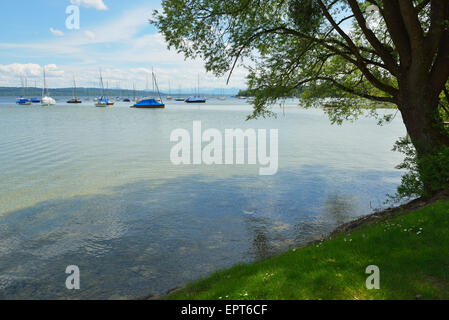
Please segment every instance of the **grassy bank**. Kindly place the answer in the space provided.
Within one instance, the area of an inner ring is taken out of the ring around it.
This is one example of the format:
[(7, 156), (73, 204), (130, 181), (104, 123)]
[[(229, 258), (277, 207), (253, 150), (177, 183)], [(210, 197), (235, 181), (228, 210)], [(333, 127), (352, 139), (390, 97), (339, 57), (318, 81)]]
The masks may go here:
[[(406, 214), (398, 213), (393, 218), (380, 218), (377, 222), (360, 227), (350, 233), (338, 234), (329, 239), (316, 244), (290, 251), (276, 257), (246, 265), (238, 265), (228, 270), (220, 271), (205, 279), (189, 284), (185, 288), (169, 294), (165, 299), (353, 299), (449, 299), (449, 201), (440, 201), (423, 208)], [(364, 271), (368, 265), (377, 265), (380, 269), (380, 290), (366, 290), (365, 282), (368, 275)]]

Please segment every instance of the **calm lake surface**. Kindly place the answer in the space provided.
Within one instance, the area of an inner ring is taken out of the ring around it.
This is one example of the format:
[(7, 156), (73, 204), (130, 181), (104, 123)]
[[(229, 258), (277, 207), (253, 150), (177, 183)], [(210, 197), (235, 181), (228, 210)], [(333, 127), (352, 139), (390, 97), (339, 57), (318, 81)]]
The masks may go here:
[[(244, 102), (229, 98), (225, 101), (211, 100), (205, 105), (190, 105), (180, 102), (168, 102), (165, 110), (145, 110), (129, 109), (129, 103), (118, 103), (112, 108), (95, 108), (92, 102), (75, 105), (61, 103), (53, 107), (17, 106), (14, 98), (0, 98), (0, 299), (104, 299), (137, 298), (152, 294), (162, 294), (169, 289), (241, 262), (250, 262), (282, 251), (331, 231), (337, 225), (381, 207), (387, 193), (392, 193), (400, 182), (401, 172), (394, 168), (401, 160), (401, 155), (391, 151), (395, 140), (406, 133), (399, 114), (391, 124), (379, 127), (374, 119), (366, 118), (341, 126), (331, 125), (322, 109), (303, 110), (288, 102), (284, 110), (277, 107), (279, 117), (275, 119), (244, 121), (252, 109)], [(170, 160), (170, 150), (176, 144), (169, 141), (172, 130), (182, 128), (192, 131), (193, 120), (201, 120), (203, 129), (250, 128), (279, 129), (279, 170), (275, 176), (258, 176), (259, 165), (190, 165), (174, 166)], [(78, 265), (81, 273), (81, 290), (69, 291), (65, 286), (67, 265)]]

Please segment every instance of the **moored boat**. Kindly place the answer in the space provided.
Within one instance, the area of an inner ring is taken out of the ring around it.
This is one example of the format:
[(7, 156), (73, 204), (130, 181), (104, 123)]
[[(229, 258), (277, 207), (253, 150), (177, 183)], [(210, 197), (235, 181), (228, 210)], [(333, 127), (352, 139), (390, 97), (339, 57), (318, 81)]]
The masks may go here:
[(16, 100), (16, 104), (23, 105), (32, 105), (32, 101), (30, 99), (24, 98), (19, 98)]
[(198, 96), (192, 96), (183, 101), (185, 102), (188, 103), (206, 103), (206, 99), (203, 98)]
[(56, 103), (55, 99), (52, 98), (48, 96), (44, 96), (41, 100), (41, 105), (44, 106), (51, 106), (56, 104)]
[(109, 106), (109, 100), (103, 97), (99, 98), (95, 103), (95, 106), (98, 107), (105, 107)]
[(75, 77), (74, 75), (73, 80), (74, 85), (73, 90), (73, 98), (67, 101), (67, 103), (72, 104), (79, 104), (83, 102), (77, 97), (77, 91)]
[(28, 98), (25, 98), (23, 97), (27, 95), (27, 79), (23, 77), (21, 77), (21, 82), (23, 93), (23, 95), (19, 98), (16, 99), (16, 104), (21, 105), (32, 105), (32, 100)]
[(169, 82), (169, 91), (167, 96), (166, 97), (167, 100), (172, 100), (173, 98), (171, 95), (171, 89), (170, 80)]
[(152, 98), (144, 98), (142, 99), (132, 106), (130, 107), (133, 108), (165, 108), (165, 106), (163, 103), (159, 102)]
[(158, 94), (158, 98), (154, 98), (154, 97), (150, 98), (146, 97), (147, 98), (143, 98), (136, 103), (130, 108), (165, 108), (165, 104), (164, 104), (160, 95), (160, 94), (157, 82), (154, 72), (152, 70), (152, 75), (153, 93), (154, 93), (156, 88)]
[(76, 97), (73, 98), (67, 101), (67, 103), (72, 104), (78, 104), (82, 103), (82, 101)]
[(51, 106), (56, 104), (56, 100), (51, 97), (50, 96), (47, 88), (46, 87), (46, 79), (45, 68), (44, 66), (43, 73), (43, 85), (42, 94), (41, 105), (44, 106)]
[(198, 77), (198, 83), (197, 94), (194, 96), (189, 97), (183, 101), (186, 103), (206, 103), (206, 99), (202, 97), (200, 97), (200, 92), (199, 94), (200, 89), (199, 82), (199, 74)]
[(109, 99), (104, 96), (104, 85), (102, 76), (101, 72), (101, 68), (100, 71), (100, 76), (101, 92), (102, 96), (99, 98), (94, 99), (95, 103), (95, 107), (105, 107), (110, 106), (114, 104), (113, 102), (109, 101)]

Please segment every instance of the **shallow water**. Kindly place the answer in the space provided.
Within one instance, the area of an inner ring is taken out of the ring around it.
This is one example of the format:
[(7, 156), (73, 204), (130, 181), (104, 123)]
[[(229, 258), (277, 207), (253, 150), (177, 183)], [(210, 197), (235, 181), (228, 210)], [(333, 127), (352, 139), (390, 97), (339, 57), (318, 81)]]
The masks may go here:
[[(108, 109), (94, 107), (92, 102), (79, 105), (59, 104), (53, 107), (15, 106), (12, 98), (0, 98), (0, 299), (23, 298), (27, 299), (136, 298), (152, 294), (160, 294), (171, 288), (239, 262), (246, 262), (265, 257), (331, 231), (337, 225), (372, 211), (383, 204), (386, 193), (393, 193), (400, 180), (401, 172), (393, 168), (401, 161), (401, 156), (391, 151), (394, 141), (406, 132), (399, 116), (390, 124), (380, 128), (373, 119), (366, 118), (339, 126), (332, 126), (321, 109), (302, 110), (289, 103), (284, 110), (277, 108), (278, 119), (244, 121), (252, 109), (243, 102), (230, 99), (226, 101), (212, 100), (205, 105), (188, 105), (181, 102), (169, 102), (164, 110), (131, 110), (125, 102)], [(259, 165), (191, 165), (173, 166), (169, 157), (172, 145), (169, 140), (171, 131), (180, 127), (191, 131), (193, 120), (201, 120), (203, 129), (248, 128), (279, 129), (279, 172), (273, 176), (258, 176)], [(65, 288), (65, 270), (68, 265), (78, 265), (81, 272), (81, 290), (70, 291)]]

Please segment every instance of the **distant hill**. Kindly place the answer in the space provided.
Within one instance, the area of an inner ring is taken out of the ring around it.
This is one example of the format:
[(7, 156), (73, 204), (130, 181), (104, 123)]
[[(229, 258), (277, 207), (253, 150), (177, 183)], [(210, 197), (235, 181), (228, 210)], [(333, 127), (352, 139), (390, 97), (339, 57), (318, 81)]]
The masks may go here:
[[(30, 87), (26, 89), (26, 95), (22, 87), (0, 87), (0, 96), (14, 96), (37, 97), (41, 96), (42, 92), (41, 88)], [(101, 95), (101, 89), (97, 88), (77, 88), (77, 94), (79, 97), (92, 96), (97, 96)], [(121, 96), (125, 97), (130, 96), (131, 98), (134, 94), (132, 90), (109, 89), (105, 91), (105, 95), (110, 96)], [(59, 88), (57, 89), (49, 89), (51, 96), (63, 96), (65, 97), (73, 95), (73, 88)], [(140, 91), (136, 90), (136, 96), (150, 95), (154, 94), (150, 91)]]
[[(20, 87), (0, 87), (0, 96), (11, 96), (18, 97), (22, 96), (27, 97), (37, 97), (41, 96), (42, 88), (28, 87), (26, 90), (26, 94), (24, 94), (24, 89)], [(214, 88), (205, 88), (200, 91), (201, 95), (234, 95), (240, 90), (237, 88), (228, 88), (224, 89)], [(105, 96), (112, 96), (133, 97), (133, 90), (115, 89), (109, 89), (105, 90)], [(79, 97), (92, 96), (97, 96), (101, 95), (101, 89), (97, 88), (77, 88), (77, 94)], [(73, 88), (63, 88), (53, 89), (49, 89), (51, 96), (62, 96), (67, 97), (73, 95)], [(152, 91), (148, 91), (136, 90), (136, 96), (150, 96), (154, 95)], [(188, 96), (193, 94), (197, 90), (193, 89), (184, 89), (180, 92), (182, 96)], [(177, 90), (172, 90), (171, 95), (175, 96), (179, 95)], [(161, 95), (166, 95), (166, 92), (161, 92)]]

